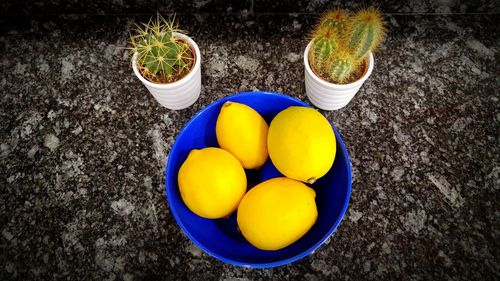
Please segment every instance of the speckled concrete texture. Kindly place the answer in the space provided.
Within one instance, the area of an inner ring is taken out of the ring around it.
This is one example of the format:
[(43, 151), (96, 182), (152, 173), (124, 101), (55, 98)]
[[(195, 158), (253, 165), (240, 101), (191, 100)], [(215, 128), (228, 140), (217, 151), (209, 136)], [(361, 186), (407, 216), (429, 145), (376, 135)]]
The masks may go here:
[(257, 270), (226, 265), (205, 254), (183, 234), (169, 211), (164, 189), (164, 167), (170, 148), (181, 128), (196, 112), (217, 99), (240, 91), (259, 90), (280, 92), (305, 100), (302, 58), (307, 33), (313, 26), (316, 15), (302, 14), (257, 15), (246, 12), (231, 16), (204, 14), (179, 15), (178, 20), (197, 42), (202, 52), (203, 87), (200, 99), (189, 110), (171, 111), (160, 107), (132, 72), (125, 49), (130, 27), (146, 18), (130, 16), (41, 16), (27, 20), (2, 20), (0, 39), (0, 85), (2, 90), (0, 113), (0, 280), (498, 280), (500, 276), (500, 211), (498, 203), (500, 182), (500, 84), (498, 15), (411, 16), (395, 14), (387, 17), (389, 36), (375, 57), (375, 70), (353, 101), (341, 111), (323, 112), (340, 132), (351, 156), (354, 177), (352, 195), (348, 213), (331, 239), (310, 256), (293, 264), (277, 268)]

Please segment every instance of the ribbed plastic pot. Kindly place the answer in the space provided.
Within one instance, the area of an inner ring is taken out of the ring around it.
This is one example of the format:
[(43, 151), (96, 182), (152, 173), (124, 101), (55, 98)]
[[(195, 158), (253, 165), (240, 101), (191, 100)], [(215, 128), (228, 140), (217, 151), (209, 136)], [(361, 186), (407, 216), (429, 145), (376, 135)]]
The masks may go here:
[(308, 54), (311, 46), (311, 41), (307, 46), (304, 52), (305, 80), (305, 84), (306, 94), (311, 103), (317, 107), (326, 110), (336, 110), (345, 107), (353, 98), (363, 84), (372, 73), (374, 65), (374, 59), (373, 54), (369, 51), (368, 58), (368, 66), (363, 76), (358, 80), (352, 83), (346, 84), (334, 84), (320, 78), (313, 72), (309, 64)]
[(140, 73), (137, 67), (137, 61), (138, 53), (135, 53), (132, 58), (133, 71), (138, 78), (142, 82), (157, 101), (163, 106), (169, 109), (176, 110), (184, 109), (195, 103), (199, 97), (201, 90), (201, 56), (199, 48), (195, 42), (189, 37), (183, 34), (178, 33), (174, 33), (174, 36), (177, 36), (187, 41), (193, 48), (195, 52), (195, 63), (193, 69), (184, 77), (176, 82), (164, 84), (151, 82), (143, 77)]

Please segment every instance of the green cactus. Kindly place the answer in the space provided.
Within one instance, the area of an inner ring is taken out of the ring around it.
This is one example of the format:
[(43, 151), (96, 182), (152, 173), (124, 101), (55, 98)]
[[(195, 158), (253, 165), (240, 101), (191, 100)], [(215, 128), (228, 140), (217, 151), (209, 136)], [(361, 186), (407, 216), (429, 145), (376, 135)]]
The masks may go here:
[(332, 81), (336, 81), (341, 84), (349, 80), (353, 72), (357, 66), (356, 61), (353, 56), (346, 52), (337, 52), (332, 54), (327, 62), (325, 66), (325, 70), (329, 77)]
[(174, 82), (184, 77), (191, 69), (195, 60), (193, 50), (187, 42), (176, 36), (174, 33), (185, 33), (174, 24), (174, 20), (168, 21), (158, 14), (156, 19), (151, 18), (149, 22), (140, 26), (136, 26), (135, 35), (131, 35), (130, 39), (131, 47), (128, 47), (132, 54), (138, 53), (137, 66), (142, 75), (147, 79), (153, 82), (162, 83), (169, 83)]
[(349, 11), (342, 9), (337, 8), (329, 11), (324, 14), (320, 19), (318, 28), (326, 28), (332, 30), (337, 36), (341, 34), (345, 29), (348, 22), (349, 15)]
[(377, 10), (370, 8), (371, 9), (362, 10), (349, 20), (348, 37), (348, 48), (351, 54), (353, 54), (358, 61), (366, 57), (367, 53), (371, 50), (373, 51), (379, 44), (385, 32), (384, 29), (381, 16)]
[(333, 33), (327, 30), (319, 30), (315, 36), (313, 40), (311, 49), (310, 54), (310, 61), (313, 67), (317, 71), (322, 71), (324, 65), (328, 59), (331, 53), (336, 49), (337, 45), (337, 38), (333, 34)]
[(313, 42), (310, 55), (310, 60), (314, 69), (319, 72), (323, 72), (326, 61), (329, 59), (330, 55), (338, 47), (342, 31), (347, 23), (348, 13), (346, 10), (339, 9), (335, 9), (324, 14), (320, 20), (313, 35)]
[(311, 41), (311, 49), (309, 53), (309, 62), (316, 74), (324, 79), (334, 83), (349, 83), (359, 78), (364, 71), (360, 68), (366, 65), (365, 61), (369, 51), (373, 52), (380, 43), (385, 34), (385, 30), (381, 15), (376, 9), (369, 8), (358, 11), (355, 15), (350, 16), (348, 11), (340, 9), (335, 9), (324, 14), (321, 18), (313, 33)]

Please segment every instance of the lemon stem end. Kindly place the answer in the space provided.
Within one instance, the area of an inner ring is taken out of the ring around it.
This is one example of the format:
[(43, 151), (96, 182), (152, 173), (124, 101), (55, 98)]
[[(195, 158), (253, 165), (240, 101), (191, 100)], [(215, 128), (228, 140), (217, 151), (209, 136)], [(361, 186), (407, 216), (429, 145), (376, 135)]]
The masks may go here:
[(312, 177), (313, 178), (309, 178), (306, 182), (310, 184), (313, 184), (316, 180), (316, 178)]

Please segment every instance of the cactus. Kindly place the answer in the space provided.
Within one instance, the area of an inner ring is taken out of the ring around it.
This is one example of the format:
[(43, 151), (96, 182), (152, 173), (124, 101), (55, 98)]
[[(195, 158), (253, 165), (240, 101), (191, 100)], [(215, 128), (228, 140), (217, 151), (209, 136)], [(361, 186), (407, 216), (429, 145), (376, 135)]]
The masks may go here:
[(363, 64), (369, 51), (374, 51), (381, 41), (385, 34), (385, 30), (381, 15), (376, 9), (369, 8), (358, 11), (355, 15), (351, 16), (348, 11), (340, 9), (335, 9), (324, 14), (321, 18), (312, 35), (311, 51), (309, 53), (309, 62), (316, 74), (324, 79), (334, 83), (348, 83), (359, 78), (363, 73), (363, 69), (359, 69), (366, 64)]
[(350, 18), (348, 30), (348, 50), (354, 55), (357, 60), (361, 60), (367, 55), (368, 51), (373, 50), (379, 45), (384, 33), (385, 33), (380, 12), (372, 8), (359, 11), (354, 17)]
[(153, 82), (162, 83), (167, 83), (174, 82), (184, 77), (191, 69), (195, 61), (194, 52), (187, 42), (174, 35), (174, 33), (185, 33), (174, 24), (174, 19), (167, 21), (158, 13), (156, 19), (151, 18), (148, 23), (141, 26), (136, 25), (135, 35), (131, 35), (130, 39), (131, 47), (128, 48), (132, 54), (138, 53), (137, 66), (142, 75), (147, 79)]
[(313, 67), (317, 72), (323, 72), (326, 62), (329, 58), (331, 53), (338, 47), (341, 33), (340, 32), (345, 26), (347, 24), (348, 12), (341, 9), (335, 9), (328, 12), (322, 17), (313, 34), (313, 42), (310, 54), (310, 60)]
[(353, 72), (357, 66), (356, 61), (350, 53), (341, 51), (332, 54), (326, 63), (325, 68), (326, 73), (328, 73), (329, 77), (332, 81), (336, 81), (341, 84), (344, 83), (350, 79)]
[(319, 22), (319, 28), (326, 28), (331, 30), (338, 35), (342, 33), (346, 26), (348, 21), (349, 15), (349, 11), (342, 9), (337, 8), (329, 11), (324, 14), (321, 18)]
[(337, 45), (337, 39), (331, 31), (327, 29), (319, 29), (316, 33), (312, 42), (312, 46), (310, 52), (310, 61), (313, 67), (316, 71), (320, 71), (324, 68), (323, 66), (328, 59), (331, 53), (336, 49)]

